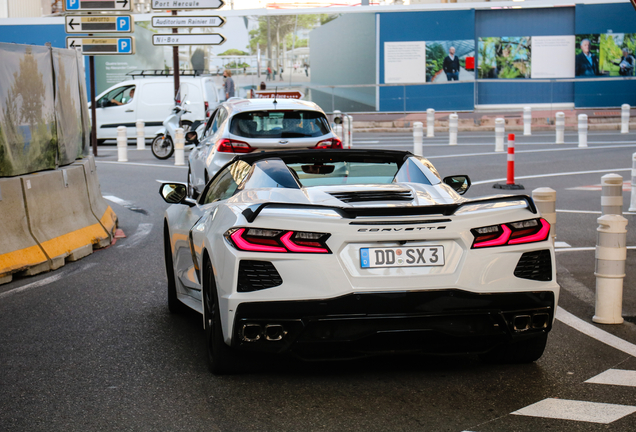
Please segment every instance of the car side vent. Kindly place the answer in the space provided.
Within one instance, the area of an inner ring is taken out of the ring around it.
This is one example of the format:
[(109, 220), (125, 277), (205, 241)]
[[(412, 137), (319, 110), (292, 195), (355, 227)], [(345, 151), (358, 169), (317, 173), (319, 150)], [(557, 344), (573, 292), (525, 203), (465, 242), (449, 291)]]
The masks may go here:
[(552, 265), (550, 251), (548, 250), (540, 250), (536, 251), (523, 253), (514, 271), (514, 275), (519, 278), (541, 281), (552, 281)]
[(279, 273), (271, 262), (263, 261), (241, 260), (239, 264), (238, 277), (238, 292), (250, 292), (275, 287), (281, 285), (283, 281)]
[(329, 194), (340, 200), (347, 203), (354, 202), (381, 201), (409, 201), (413, 200), (413, 196), (410, 190), (400, 190), (396, 191), (367, 191), (345, 192), (336, 192)]

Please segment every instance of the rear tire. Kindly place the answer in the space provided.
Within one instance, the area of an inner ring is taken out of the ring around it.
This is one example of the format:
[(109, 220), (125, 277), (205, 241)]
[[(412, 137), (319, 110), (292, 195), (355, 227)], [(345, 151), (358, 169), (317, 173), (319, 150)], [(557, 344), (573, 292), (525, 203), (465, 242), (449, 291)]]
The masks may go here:
[(539, 359), (543, 354), (547, 340), (547, 333), (545, 333), (534, 337), (505, 345), (499, 346), (488, 352), (480, 355), (481, 360), (488, 363), (514, 363), (518, 364), (523, 363), (531, 363)]
[(238, 356), (236, 352), (224, 342), (218, 297), (212, 264), (208, 258), (205, 263), (204, 272), (204, 278), (202, 298), (204, 313), (204, 320), (206, 347), (208, 354), (208, 365), (210, 372), (216, 375), (222, 375), (237, 372), (238, 368), (237, 362)]
[(170, 136), (159, 135), (153, 139), (151, 146), (151, 150), (154, 156), (160, 160), (164, 160), (170, 158), (174, 152), (174, 145)]
[(175, 314), (183, 312), (185, 309), (185, 305), (178, 300), (176, 289), (176, 285), (170, 240), (170, 237), (167, 225), (164, 228), (164, 259), (166, 268), (168, 295), (168, 308), (171, 313)]

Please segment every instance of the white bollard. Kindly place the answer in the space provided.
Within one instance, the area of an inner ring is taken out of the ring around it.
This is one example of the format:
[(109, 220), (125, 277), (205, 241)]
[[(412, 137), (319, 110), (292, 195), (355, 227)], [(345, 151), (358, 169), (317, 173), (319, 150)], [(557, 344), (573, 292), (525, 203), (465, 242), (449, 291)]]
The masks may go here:
[(353, 117), (350, 115), (346, 115), (348, 116), (345, 116), (348, 123), (347, 142), (347, 148), (352, 148), (353, 125)]
[(588, 116), (585, 114), (580, 114), (578, 117), (578, 127), (579, 139), (578, 148), (584, 148), (588, 147), (587, 143), (588, 129)]
[(414, 143), (413, 152), (415, 155), (422, 156), (423, 151), (422, 147), (423, 141), (423, 122), (414, 122), (413, 127), (413, 137)]
[(628, 133), (629, 131), (630, 112), (630, 108), (631, 108), (629, 104), (623, 104), (621, 107), (621, 133)]
[(505, 120), (502, 118), (496, 118), (495, 123), (495, 152), (504, 152), (504, 144), (505, 124)]
[(343, 135), (344, 135), (344, 129), (343, 124), (336, 124), (334, 127), (334, 133), (344, 142), (345, 139)]
[(449, 119), (449, 145), (457, 145), (458, 125), (458, 115), (456, 114), (450, 114)]
[(145, 124), (143, 120), (138, 120), (136, 121), (137, 143), (137, 149), (140, 150), (145, 150)]
[(623, 181), (622, 175), (613, 174), (607, 174), (601, 177), (602, 193), (601, 199), (602, 215), (606, 215), (610, 214), (617, 215), (622, 215), (623, 197), (622, 195)]
[(117, 142), (118, 158), (118, 162), (128, 162), (127, 153), (127, 140), (128, 142), (127, 134), (127, 130), (125, 126), (119, 126), (117, 129)]
[(565, 114), (562, 112), (557, 112), (556, 115), (556, 144), (563, 144), (564, 142), (565, 120)]
[(430, 108), (428, 109), (427, 110), (427, 137), (434, 137), (435, 115), (435, 110), (431, 108)]
[(596, 291), (595, 314), (592, 319), (595, 322), (605, 324), (623, 324), (622, 311), (623, 289), (623, 279), (625, 275), (627, 219), (619, 215), (604, 215), (597, 219), (599, 225), (597, 229), (597, 242), (595, 255), (596, 261), (595, 271), (596, 281)]
[(632, 156), (632, 162), (631, 185), (631, 195), (630, 206), (628, 210), (631, 212), (636, 212), (636, 152)]
[(531, 134), (532, 111), (531, 107), (524, 107), (523, 117), (524, 129), (523, 135), (526, 136), (530, 136)]
[(556, 224), (557, 220), (556, 207), (556, 191), (547, 187), (534, 189), (532, 192), (532, 197), (541, 215), (546, 221), (550, 223), (550, 235), (554, 243), (556, 236)]
[(174, 149), (175, 159), (175, 166), (185, 166), (185, 153), (184, 149), (185, 143), (184, 130), (181, 128), (177, 128), (175, 132), (175, 139), (174, 143), (175, 151)]

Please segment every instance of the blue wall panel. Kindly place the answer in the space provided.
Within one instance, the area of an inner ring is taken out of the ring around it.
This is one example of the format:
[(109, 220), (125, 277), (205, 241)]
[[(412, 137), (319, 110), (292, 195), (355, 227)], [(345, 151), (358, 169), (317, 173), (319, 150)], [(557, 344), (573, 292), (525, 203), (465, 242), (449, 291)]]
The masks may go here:
[(64, 24), (57, 25), (4, 25), (0, 26), (0, 42), (36, 45), (42, 46), (49, 41), (53, 47), (66, 48), (66, 36)]
[[(622, 4), (588, 5), (576, 5), (576, 13), (575, 30), (576, 34), (603, 33), (636, 33), (636, 13), (630, 3)], [(631, 105), (636, 105), (636, 81), (617, 78), (615, 81), (583, 82), (575, 83), (575, 107), (614, 107), (627, 103)]]
[[(524, 36), (548, 36), (573, 35), (575, 26), (575, 7), (561, 8), (508, 10), (485, 10), (476, 12), (475, 37), (477, 45), (479, 37)], [(497, 82), (497, 78), (485, 82), (477, 82), (477, 104), (511, 104), (534, 103), (574, 103), (574, 83), (534, 83), (527, 80), (520, 79), (516, 82)]]
[[(379, 82), (384, 84), (384, 42), (457, 40), (474, 39), (475, 10), (469, 10), (459, 11), (386, 13), (377, 14), (380, 21), (379, 48)], [(469, 82), (448, 84), (411, 86), (406, 86), (406, 106), (404, 99), (405, 88), (400, 86), (380, 88), (380, 111), (424, 111), (429, 108), (433, 108), (437, 110), (472, 110), (474, 106), (474, 82)], [(427, 74), (423, 69), (422, 74)]]

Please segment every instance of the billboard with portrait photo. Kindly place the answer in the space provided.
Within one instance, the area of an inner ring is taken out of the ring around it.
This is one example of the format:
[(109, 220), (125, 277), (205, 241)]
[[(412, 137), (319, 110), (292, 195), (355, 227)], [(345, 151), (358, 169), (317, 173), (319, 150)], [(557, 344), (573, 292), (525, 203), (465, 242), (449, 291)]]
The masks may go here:
[(432, 82), (436, 83), (452, 81), (474, 81), (475, 53), (475, 44), (474, 40), (451, 40), (449, 41), (428, 41), (426, 47), (426, 82)]

